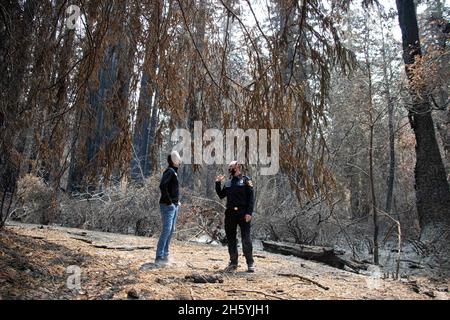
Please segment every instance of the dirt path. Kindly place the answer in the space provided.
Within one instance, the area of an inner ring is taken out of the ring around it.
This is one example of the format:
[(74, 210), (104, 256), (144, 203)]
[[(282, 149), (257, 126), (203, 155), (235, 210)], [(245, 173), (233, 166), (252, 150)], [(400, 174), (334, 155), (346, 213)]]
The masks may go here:
[[(406, 279), (399, 281), (378, 279), (341, 270), (297, 258), (277, 255), (261, 251), (255, 251), (256, 274), (245, 273), (245, 262), (235, 274), (224, 274), (220, 272), (226, 264), (228, 255), (226, 247), (174, 241), (171, 247), (174, 262), (172, 266), (162, 269), (153, 267), (152, 263), (157, 239), (113, 234), (57, 227), (43, 227), (28, 225), (9, 225), (0, 235), (0, 298), (5, 299), (127, 299), (130, 295), (145, 299), (346, 299), (449, 299), (449, 293), (445, 283), (437, 284), (426, 278)], [(81, 290), (67, 289), (67, 280), (73, 273), (69, 266), (77, 266), (81, 272)], [(194, 283), (185, 277), (195, 273), (205, 276), (217, 276), (222, 279), (223, 283)], [(295, 277), (280, 276), (280, 273), (299, 275)]]

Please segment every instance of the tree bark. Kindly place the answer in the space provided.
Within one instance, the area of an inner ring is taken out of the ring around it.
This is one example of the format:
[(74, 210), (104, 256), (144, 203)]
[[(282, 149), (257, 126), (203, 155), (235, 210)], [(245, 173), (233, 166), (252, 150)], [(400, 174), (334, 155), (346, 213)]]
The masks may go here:
[(116, 34), (116, 37), (105, 40), (102, 63), (97, 74), (93, 74), (89, 80), (86, 107), (87, 111), (79, 114), (85, 120), (81, 124), (84, 136), (78, 142), (78, 147), (74, 155), (69, 184), (71, 190), (78, 191), (85, 189), (92, 191), (100, 188), (111, 180), (117, 182), (125, 177), (130, 162), (131, 148), (129, 144), (130, 137), (128, 117), (129, 111), (128, 100), (129, 102), (130, 76), (133, 67), (132, 63), (136, 48), (132, 44), (131, 30), (127, 28), (133, 24), (127, 14), (127, 1), (122, 2), (111, 4), (108, 14), (117, 17), (119, 21), (108, 25), (108, 35)]
[(382, 50), (383, 72), (383, 79), (384, 93), (388, 109), (388, 118), (389, 152), (389, 171), (387, 186), (386, 200), (385, 211), (390, 214), (391, 212), (393, 199), (395, 172), (396, 159), (395, 158), (395, 143), (394, 120), (394, 108), (391, 93), (391, 86), (390, 75), (392, 74), (391, 69), (386, 52), (386, 44), (384, 34), (383, 22), (380, 23), (382, 30)]
[[(439, 60), (439, 77), (445, 80), (448, 76), (448, 68), (450, 61), (449, 54), (445, 54), (448, 49), (447, 44), (450, 32), (449, 24), (443, 13), (444, 5), (442, 1), (436, 0), (429, 4), (431, 8), (431, 13), (427, 20), (429, 31), (425, 36), (431, 38), (428, 40), (437, 45), (440, 50), (442, 50), (442, 55)], [(439, 110), (435, 112), (433, 119), (435, 123), (443, 145), (445, 165), (448, 175), (450, 172), (450, 109), (447, 105), (443, 110)], [(436, 94), (438, 104), (441, 108), (446, 106), (449, 97), (447, 88), (445, 84), (439, 88)]]
[(367, 23), (368, 19), (366, 19), (365, 32), (365, 58), (368, 80), (368, 100), (369, 134), (369, 146), (368, 150), (369, 170), (370, 199), (370, 208), (373, 224), (373, 257), (375, 266), (379, 264), (378, 239), (379, 229), (375, 195), (373, 159), (374, 139), (374, 129), (376, 120), (374, 120), (373, 90), (372, 71), (372, 67), (369, 55), (370, 31), (369, 27)]
[[(421, 237), (425, 240), (439, 239), (448, 249), (449, 243), (442, 234), (448, 234), (450, 223), (450, 191), (443, 163), (436, 139), (434, 125), (431, 114), (431, 103), (416, 92), (411, 90), (412, 105), (409, 109), (409, 119), (416, 138), (416, 154), (415, 177), (416, 201), (418, 215), (421, 228)], [(406, 71), (409, 81), (413, 79), (411, 67), (417, 57), (421, 56), (421, 51), (415, 5), (413, 0), (396, 0), (399, 22), (402, 33), (403, 47), (403, 56)]]
[(153, 1), (151, 7), (151, 15), (149, 30), (149, 38), (147, 42), (148, 47), (146, 51), (143, 68), (144, 69), (141, 84), (139, 101), (136, 124), (133, 140), (134, 150), (132, 168), (132, 179), (141, 183), (143, 178), (150, 176), (156, 159), (154, 149), (155, 136), (158, 123), (158, 87), (156, 79), (159, 61), (160, 50), (159, 49), (161, 36), (159, 31), (162, 14), (163, 5), (162, 1)]
[[(200, 0), (195, 5), (196, 13), (195, 11), (193, 26), (195, 31), (193, 34), (193, 53), (195, 57), (191, 63), (189, 68), (188, 93), (185, 103), (185, 112), (187, 116), (187, 123), (188, 129), (191, 133), (194, 132), (194, 122), (202, 120), (200, 112), (203, 98), (204, 83), (201, 70), (202, 68), (201, 58), (198, 53), (200, 53), (203, 57), (205, 54), (205, 45), (204, 45), (206, 33), (207, 4), (206, 0)], [(198, 189), (198, 178), (196, 172), (199, 166), (195, 165), (182, 166), (180, 175), (181, 179), (181, 183), (192, 190)], [(194, 150), (192, 150), (192, 154), (194, 154)]]

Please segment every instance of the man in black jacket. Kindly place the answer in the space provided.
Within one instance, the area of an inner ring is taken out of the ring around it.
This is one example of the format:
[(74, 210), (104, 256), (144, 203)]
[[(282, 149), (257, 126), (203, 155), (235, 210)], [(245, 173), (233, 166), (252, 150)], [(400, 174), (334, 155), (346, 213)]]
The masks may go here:
[(242, 245), (248, 268), (248, 272), (254, 272), (254, 262), (252, 253), (251, 226), (251, 222), (254, 204), (254, 194), (253, 185), (251, 179), (241, 173), (241, 168), (237, 161), (232, 161), (229, 165), (229, 171), (231, 178), (226, 181), (223, 189), (221, 186), (221, 181), (225, 180), (224, 176), (217, 176), (215, 186), (217, 195), (222, 199), (226, 197), (227, 201), (225, 216), (225, 229), (228, 245), (228, 249), (230, 257), (230, 262), (225, 271), (234, 271), (238, 268), (237, 232), (237, 226), (239, 225), (241, 231)]
[(160, 186), (161, 196), (159, 201), (162, 221), (162, 231), (157, 246), (156, 257), (155, 262), (157, 265), (164, 266), (169, 263), (169, 247), (172, 235), (175, 229), (178, 212), (180, 204), (179, 185), (177, 172), (181, 162), (181, 158), (177, 151), (172, 151), (168, 158), (169, 167), (165, 170), (161, 179)]

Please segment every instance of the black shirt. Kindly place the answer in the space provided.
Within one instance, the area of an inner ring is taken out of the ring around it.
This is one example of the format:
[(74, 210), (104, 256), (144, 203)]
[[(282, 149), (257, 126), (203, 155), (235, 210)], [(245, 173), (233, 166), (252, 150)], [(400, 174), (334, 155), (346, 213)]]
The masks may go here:
[(237, 206), (239, 209), (243, 208), (245, 214), (252, 215), (254, 207), (254, 192), (252, 183), (250, 178), (246, 176), (240, 175), (239, 176), (235, 176), (231, 179), (227, 180), (222, 189), (220, 181), (216, 181), (216, 192), (220, 199), (227, 197), (227, 209), (231, 209)]
[(161, 191), (161, 197), (159, 203), (163, 203), (169, 205), (173, 203), (176, 204), (179, 202), (179, 183), (177, 175), (177, 168), (170, 166), (164, 171), (159, 187)]

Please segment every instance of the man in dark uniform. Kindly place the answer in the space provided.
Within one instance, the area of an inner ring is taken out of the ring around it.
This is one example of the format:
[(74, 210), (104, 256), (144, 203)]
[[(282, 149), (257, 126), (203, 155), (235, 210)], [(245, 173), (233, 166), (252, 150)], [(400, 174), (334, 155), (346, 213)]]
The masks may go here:
[(223, 176), (216, 177), (216, 192), (221, 199), (227, 197), (227, 202), (225, 214), (225, 229), (228, 245), (228, 249), (230, 257), (230, 262), (225, 271), (236, 271), (238, 264), (237, 233), (237, 226), (239, 225), (241, 232), (243, 252), (248, 266), (248, 272), (254, 272), (254, 263), (252, 251), (251, 228), (251, 222), (254, 205), (254, 192), (252, 183), (250, 178), (241, 174), (241, 168), (237, 161), (232, 161), (229, 166), (230, 179), (226, 181), (222, 189), (221, 182), (226, 178)]

